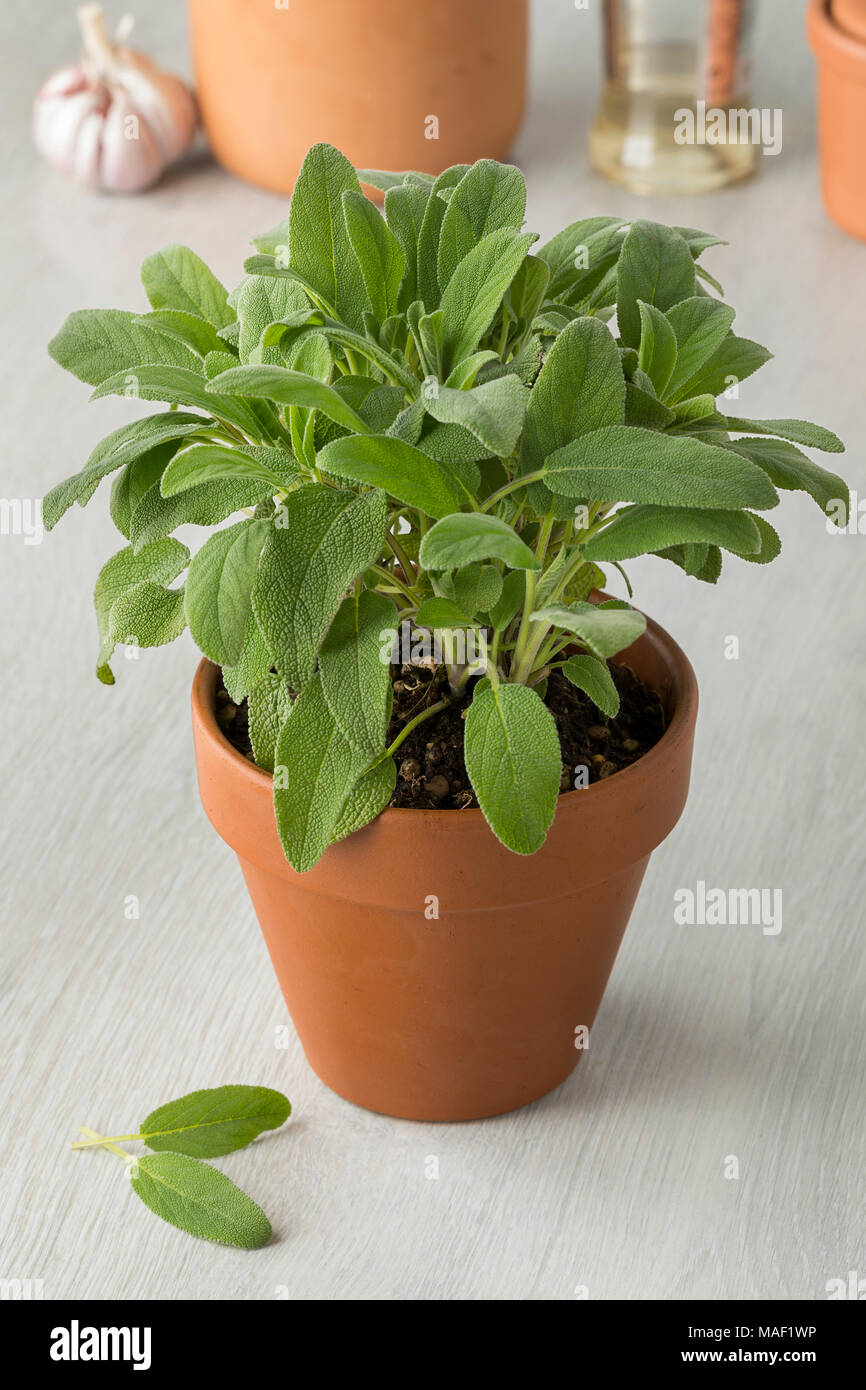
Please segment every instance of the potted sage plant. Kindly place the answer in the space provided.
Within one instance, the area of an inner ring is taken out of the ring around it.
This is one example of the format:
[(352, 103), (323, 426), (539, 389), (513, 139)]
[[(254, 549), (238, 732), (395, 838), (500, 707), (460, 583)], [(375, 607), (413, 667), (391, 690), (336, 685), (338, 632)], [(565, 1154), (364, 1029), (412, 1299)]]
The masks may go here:
[[(638, 556), (656, 555), (698, 583), (716, 584), (725, 557), (761, 566), (779, 554), (779, 535), (766, 516), (787, 489), (807, 491), (825, 512), (847, 505), (847, 486), (803, 451), (843, 449), (830, 431), (795, 419), (751, 420), (726, 413), (723, 393), (765, 363), (768, 351), (734, 332), (734, 314), (699, 258), (718, 239), (696, 230), (599, 216), (572, 224), (543, 246), (524, 227), (526, 188), (518, 169), (487, 160), (434, 177), (357, 171), (335, 148), (317, 145), (307, 154), (285, 222), (257, 239), (240, 285), (230, 294), (190, 249), (171, 245), (143, 264), (149, 312), (87, 311), (71, 315), (50, 346), (54, 358), (104, 396), (121, 393), (168, 406), (114, 432), (43, 503), (47, 528), (113, 474), (110, 507), (124, 543), (96, 578), (97, 675), (110, 684), (116, 645), (160, 646), (188, 628), (204, 656), (193, 684), (193, 718), (201, 797), (216, 830), (236, 850), (287, 1002), (312, 1067), (340, 1094), (371, 1109), (423, 1120), (457, 1120), (497, 1113), (536, 1099), (570, 1074), (591, 1026), (651, 853), (677, 822), (687, 795), (698, 692), (690, 665), (670, 635), (602, 586)], [(211, 531), (194, 555), (173, 533), (188, 523)], [(361, 193), (361, 182), (384, 193), (383, 213)]]

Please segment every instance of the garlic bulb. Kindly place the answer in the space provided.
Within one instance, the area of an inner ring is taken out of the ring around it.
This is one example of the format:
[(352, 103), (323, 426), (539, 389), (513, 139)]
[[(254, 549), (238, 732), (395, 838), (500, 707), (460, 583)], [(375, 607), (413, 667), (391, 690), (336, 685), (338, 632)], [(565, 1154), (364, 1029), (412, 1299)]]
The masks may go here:
[(33, 131), (36, 148), (49, 162), (91, 188), (124, 193), (138, 192), (154, 183), (168, 164), (181, 157), (192, 141), (198, 121), (194, 96), (182, 80), (162, 70), (142, 55), (110, 41), (99, 4), (81, 5), (78, 15), (84, 43), (84, 56), (80, 62), (60, 70), (45, 82), (35, 98)]

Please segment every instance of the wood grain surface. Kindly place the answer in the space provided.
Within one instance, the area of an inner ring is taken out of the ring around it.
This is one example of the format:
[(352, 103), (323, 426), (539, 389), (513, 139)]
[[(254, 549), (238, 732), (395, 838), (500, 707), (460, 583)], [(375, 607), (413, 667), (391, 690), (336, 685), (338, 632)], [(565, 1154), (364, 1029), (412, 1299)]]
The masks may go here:
[[(0, 1277), (42, 1279), (45, 1297), (438, 1300), (825, 1298), (827, 1280), (866, 1270), (864, 1238), (864, 1059), (866, 535), (829, 536), (819, 513), (803, 495), (786, 495), (778, 517), (785, 549), (769, 570), (731, 560), (717, 589), (699, 585), (657, 560), (631, 566), (639, 603), (673, 633), (696, 665), (702, 693), (692, 797), (681, 825), (654, 857), (584, 1061), (559, 1091), (515, 1115), (461, 1126), (416, 1125), (364, 1113), (329, 1093), (309, 1070), (290, 1025), (235, 860), (204, 820), (195, 785), (187, 704), (195, 655), (189, 639), (119, 666), (114, 690), (97, 684), (90, 591), (99, 566), (116, 546), (104, 491), (37, 546), (0, 536), (2, 623), (3, 1166)], [(535, 4), (532, 111), (515, 153), (529, 180), (529, 226), (547, 236), (579, 215), (645, 215), (712, 230), (732, 243), (707, 257), (739, 310), (738, 330), (772, 347), (776, 359), (742, 390), (740, 414), (815, 417), (848, 440), (847, 477), (864, 492), (864, 365), (866, 250), (830, 225), (819, 203), (813, 127), (813, 74), (798, 7), (782, 0), (761, 5), (756, 76), (760, 104), (784, 108), (784, 147), (748, 185), (703, 199), (641, 201), (588, 173), (584, 141), (598, 92), (598, 16), (559, 0)], [(136, 270), (145, 255), (171, 240), (189, 243), (234, 284), (251, 235), (283, 215), (283, 200), (239, 184), (201, 158), (142, 199), (97, 199), (35, 164), (28, 137), (29, 101), (40, 78), (75, 52), (72, 15), (45, 0), (3, 6), (4, 51), (15, 57), (2, 93), (4, 302), (3, 496), (38, 496), (80, 465), (97, 439), (134, 413), (124, 400), (87, 405), (88, 390), (50, 362), (43, 346), (72, 308), (144, 305)], [(107, 1152), (69, 1153), (78, 1124), (123, 1134), (157, 1104), (196, 1087), (244, 1081), (285, 1089), (295, 1108), (288, 1126), (218, 1164), (269, 1212), (276, 1239), (255, 1254), (209, 1246), (160, 1223), (129, 1191), (120, 1161)], [(781, 889), (784, 921), (776, 936), (756, 926), (677, 926), (673, 894), (701, 880), (718, 887)], [(182, 5), (152, 0), (138, 30), (138, 43), (177, 68), (186, 64)], [(739, 659), (725, 657), (729, 637), (739, 638)]]

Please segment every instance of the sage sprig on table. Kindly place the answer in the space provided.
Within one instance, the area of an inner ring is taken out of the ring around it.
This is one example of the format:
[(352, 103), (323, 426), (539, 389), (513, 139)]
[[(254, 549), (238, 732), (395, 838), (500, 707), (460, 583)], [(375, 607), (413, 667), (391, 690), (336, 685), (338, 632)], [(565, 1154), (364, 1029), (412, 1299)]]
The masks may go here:
[[(519, 170), (487, 159), (433, 176), (356, 171), (337, 150), (320, 144), (306, 156), (286, 221), (258, 238), (243, 280), (230, 295), (192, 250), (172, 245), (145, 261), (142, 276), (151, 312), (87, 311), (71, 315), (49, 347), (56, 361), (95, 387), (94, 398), (120, 393), (171, 407), (108, 435), (81, 469), (44, 498), (44, 521), (49, 530), (75, 501), (83, 506), (112, 473), (111, 515), (127, 543), (103, 568), (96, 583), (99, 679), (113, 684), (110, 662), (116, 645), (161, 646), (188, 627), (203, 653), (220, 666), (232, 700), (248, 699), (254, 756), (273, 775), (276, 820), (286, 855), (297, 871), (309, 870), (331, 844), (374, 820), (393, 794), (401, 733), (387, 746), (391, 698), (388, 636), (405, 622), (429, 636), (446, 682), (426, 718), (471, 691), (464, 736), (466, 769), (492, 831), (514, 852), (530, 854), (542, 846), (555, 812), (562, 769), (556, 726), (544, 699), (547, 677), (558, 670), (611, 717), (619, 701), (606, 663), (642, 635), (646, 619), (624, 600), (589, 602), (611, 568), (652, 553), (704, 583), (718, 581), (724, 554), (762, 565), (779, 555), (781, 539), (764, 515), (786, 489), (803, 491), (837, 519), (849, 506), (846, 483), (802, 451), (844, 449), (831, 431), (796, 419), (751, 420), (719, 407), (771, 354), (733, 331), (734, 313), (699, 257), (719, 239), (695, 229), (601, 216), (575, 222), (541, 246), (523, 227), (527, 192)], [(209, 537), (194, 556), (172, 534), (183, 524), (214, 528), (240, 512), (242, 517)], [(384, 215), (362, 195), (361, 182), (384, 192)]]
[[(270, 1223), (262, 1210), (221, 1172), (200, 1160), (224, 1155), (246, 1146), (263, 1131), (280, 1127), (291, 1113), (290, 1103), (282, 1093), (263, 1087), (235, 1085), (213, 1089), (199, 1090), (157, 1108), (146, 1117), (137, 1133), (103, 1137), (82, 1126), (81, 1132), (89, 1137), (72, 1144), (73, 1149), (101, 1147), (122, 1157), (128, 1165), (131, 1187), (138, 1197), (162, 1219), (191, 1234), (219, 1243), (254, 1249), (266, 1244), (272, 1235)], [(119, 1144), (138, 1140), (154, 1151), (142, 1157), (128, 1152)]]

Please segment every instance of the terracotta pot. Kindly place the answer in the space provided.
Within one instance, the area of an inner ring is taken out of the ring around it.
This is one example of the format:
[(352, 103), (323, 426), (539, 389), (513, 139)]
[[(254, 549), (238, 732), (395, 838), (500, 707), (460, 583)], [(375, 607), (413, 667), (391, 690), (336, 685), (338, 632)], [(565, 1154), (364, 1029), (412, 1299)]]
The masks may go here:
[[(357, 1105), (399, 1117), (431, 1121), (468, 1120), (523, 1106), (559, 1085), (577, 1065), (576, 1028), (591, 1028), (652, 851), (675, 826), (687, 798), (698, 691), (688, 658), (665, 632), (653, 622), (622, 658), (662, 695), (669, 721), (664, 737), (643, 759), (609, 779), (561, 797), (553, 826), (542, 850), (529, 858), (510, 853), (493, 837), (480, 811), (386, 810), (373, 824), (330, 849), (312, 872), (299, 876), (284, 859), (272, 812), (272, 778), (237, 753), (222, 735), (213, 713), (218, 668), (202, 660), (193, 685), (192, 707), (199, 786), (206, 813), (223, 839), (236, 851), (290, 1012), (310, 1065), (328, 1086)], [(438, 917), (429, 916), (432, 894), (438, 903)]]
[[(506, 156), (519, 127), (525, 103), (528, 0), (343, 0), (293, 0), (283, 9), (272, 0), (188, 0), (197, 94), (214, 155), (231, 171), (258, 185), (289, 193), (308, 147), (322, 140), (338, 146), (357, 167), (437, 173), (452, 164)], [(429, 138), (430, 116), (438, 119), (438, 139)]]
[(866, 144), (866, 3), (862, 0), (811, 0), (808, 16), (809, 40), (818, 62), (818, 119), (823, 198), (829, 215), (843, 230), (866, 241), (866, 179), (864, 175), (864, 148)]

